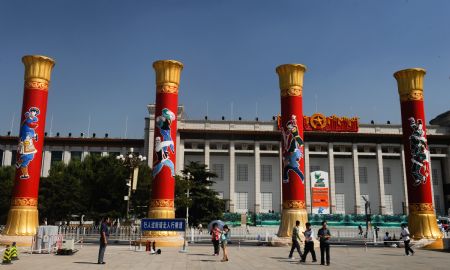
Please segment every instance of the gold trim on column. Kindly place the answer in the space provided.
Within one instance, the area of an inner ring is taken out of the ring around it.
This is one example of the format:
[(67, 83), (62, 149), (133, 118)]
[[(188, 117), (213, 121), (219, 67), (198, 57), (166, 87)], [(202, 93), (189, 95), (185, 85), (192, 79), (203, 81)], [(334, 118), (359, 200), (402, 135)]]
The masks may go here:
[(39, 226), (38, 217), (38, 210), (36, 206), (12, 206), (9, 211), (7, 223), (2, 233), (3, 235), (16, 236), (31, 236), (36, 234), (37, 228)]
[(55, 64), (55, 62), (52, 58), (44, 56), (38, 55), (27, 55), (22, 58), (22, 61), (25, 66), (25, 72), (24, 79), (26, 82), (29, 81), (44, 82), (49, 83), (51, 78), (51, 72)]
[(150, 200), (149, 206), (151, 207), (149, 208), (174, 208), (174, 200), (166, 199), (153, 199), (155, 200)]
[(443, 237), (443, 236), (437, 225), (436, 218), (434, 211), (413, 211), (409, 213), (408, 220), (408, 226), (411, 237), (416, 240), (423, 239), (438, 239)]
[(37, 200), (36, 198), (26, 197), (14, 197), (16, 198), (12, 198), (11, 202), (11, 206), (30, 206), (37, 207)]
[(279, 82), (280, 94), (282, 97), (289, 96), (302, 96), (303, 80), (304, 74), (306, 71), (306, 66), (301, 64), (285, 64), (277, 67), (276, 71), (279, 76)]
[(306, 206), (305, 201), (299, 200), (286, 200), (284, 201), (283, 202), (283, 209), (306, 209)]
[(178, 86), (174, 84), (172, 85), (169, 83), (166, 84), (162, 86), (158, 87), (157, 88), (157, 93), (175, 94), (178, 94)]
[[(183, 64), (181, 62), (173, 60), (161, 60), (153, 62), (153, 66), (156, 74), (155, 79), (156, 77), (156, 84), (158, 89), (164, 86), (169, 86), (169, 88), (174, 86), (178, 86), (180, 82), (181, 72), (183, 68)], [(177, 88), (176, 93), (179, 92)]]
[(285, 207), (282, 211), (281, 220), (279, 229), (278, 233), (278, 237), (291, 237), (293, 228), (294, 227), (297, 220), (300, 221), (300, 231), (303, 231), (305, 229), (305, 225), (308, 220), (308, 215), (306, 209), (285, 209)]
[(424, 77), (426, 73), (426, 70), (422, 68), (411, 68), (409, 69), (401, 70), (394, 73), (393, 75), (397, 81), (398, 87), (398, 91), (401, 101), (408, 101), (423, 100), (423, 87)]
[(434, 208), (432, 203), (410, 203), (409, 206), (409, 211), (412, 212), (429, 212), (434, 213)]

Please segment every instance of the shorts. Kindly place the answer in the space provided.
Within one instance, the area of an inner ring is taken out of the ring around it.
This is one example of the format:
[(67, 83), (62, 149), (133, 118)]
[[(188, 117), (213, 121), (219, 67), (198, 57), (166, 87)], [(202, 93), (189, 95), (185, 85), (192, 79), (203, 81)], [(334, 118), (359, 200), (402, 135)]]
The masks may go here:
[(221, 241), (221, 246), (222, 248), (226, 248), (227, 246), (227, 241), (223, 241), (222, 243)]

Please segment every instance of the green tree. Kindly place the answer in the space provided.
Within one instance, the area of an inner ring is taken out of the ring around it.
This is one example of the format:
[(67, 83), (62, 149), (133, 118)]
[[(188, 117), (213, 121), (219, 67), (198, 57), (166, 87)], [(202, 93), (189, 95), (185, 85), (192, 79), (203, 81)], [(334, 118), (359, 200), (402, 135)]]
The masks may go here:
[(6, 224), (8, 214), (10, 206), (15, 176), (15, 168), (11, 166), (6, 167), (0, 167), (0, 224)]
[[(206, 224), (213, 220), (222, 218), (225, 207), (225, 201), (218, 197), (218, 193), (211, 188), (214, 183), (213, 178), (218, 176), (208, 170), (206, 165), (195, 162), (190, 162), (182, 172), (184, 176), (176, 177), (176, 197), (175, 201), (177, 217), (186, 217), (186, 206), (189, 206), (189, 224), (191, 225)], [(188, 201), (186, 195), (188, 187), (190, 191), (190, 197)], [(192, 179), (188, 180), (188, 172), (190, 175)]]

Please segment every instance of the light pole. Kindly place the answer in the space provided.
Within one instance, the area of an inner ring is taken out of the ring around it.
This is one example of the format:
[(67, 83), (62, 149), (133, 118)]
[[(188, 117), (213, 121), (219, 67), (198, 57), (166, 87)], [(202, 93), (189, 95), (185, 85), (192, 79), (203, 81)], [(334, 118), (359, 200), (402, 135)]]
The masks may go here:
[(193, 175), (192, 177), (190, 172), (187, 172), (184, 178), (185, 181), (187, 181), (187, 191), (186, 195), (187, 199), (186, 212), (186, 221), (184, 239), (183, 246), (182, 250), (180, 250), (181, 253), (185, 253), (187, 252), (186, 245), (187, 229), (189, 226), (188, 219), (189, 221), (189, 204), (190, 186), (190, 181), (195, 178), (194, 177)]
[(128, 196), (125, 196), (124, 200), (127, 200), (127, 210), (126, 215), (128, 221), (129, 219), (130, 202), (132, 191), (135, 191), (137, 187), (138, 173), (139, 166), (142, 162), (146, 160), (146, 157), (139, 154), (140, 153), (135, 153), (133, 148), (130, 148), (130, 152), (124, 156), (121, 154), (115, 158), (121, 163), (121, 164), (129, 170), (129, 179), (127, 179), (128, 192)]

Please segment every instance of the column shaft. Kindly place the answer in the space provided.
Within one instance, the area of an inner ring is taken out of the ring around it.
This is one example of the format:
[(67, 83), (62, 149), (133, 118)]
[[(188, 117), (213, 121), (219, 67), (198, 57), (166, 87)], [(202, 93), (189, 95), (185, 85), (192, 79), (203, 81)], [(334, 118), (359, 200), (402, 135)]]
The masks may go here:
[(254, 211), (255, 213), (259, 213), (261, 209), (261, 171), (260, 150), (260, 143), (256, 140), (254, 147), (254, 152), (255, 158), (254, 162), (255, 166), (255, 193), (255, 200)]
[(310, 166), (309, 147), (309, 143), (307, 142), (305, 142), (305, 149), (304, 147), (305, 153), (305, 177), (306, 201), (306, 208), (308, 213), (312, 213), (311, 198), (311, 187), (310, 170)]
[(333, 144), (329, 142), (328, 147), (328, 153), (329, 169), (329, 173), (330, 193), (331, 213), (335, 214), (336, 212), (336, 193), (335, 180), (334, 155)]
[(377, 166), (378, 172), (379, 192), (379, 202), (380, 200), (379, 208), (380, 206), (379, 213), (384, 216), (386, 208), (385, 204), (385, 200), (384, 177), (383, 164), (382, 153), (382, 149), (380, 144), (377, 144)]
[(353, 143), (352, 147), (353, 167), (354, 186), (355, 196), (355, 214), (361, 214), (361, 203), (360, 198), (361, 200), (360, 190), (359, 169), (359, 163), (357, 145)]
[(231, 212), (235, 212), (235, 198), (236, 200), (235, 191), (235, 148), (234, 141), (230, 141), (229, 152), (229, 211)]

